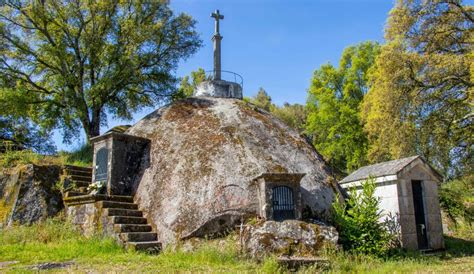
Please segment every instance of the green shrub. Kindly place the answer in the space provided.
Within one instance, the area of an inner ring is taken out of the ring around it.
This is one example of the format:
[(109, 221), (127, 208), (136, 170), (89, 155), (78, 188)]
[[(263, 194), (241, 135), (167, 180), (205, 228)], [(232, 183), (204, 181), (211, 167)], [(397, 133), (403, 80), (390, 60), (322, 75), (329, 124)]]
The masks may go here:
[(58, 154), (65, 158), (66, 163), (69, 164), (79, 166), (90, 166), (92, 165), (93, 157), (93, 149), (91, 144), (87, 143), (83, 145), (78, 149), (71, 152), (66, 152), (62, 151)]
[(337, 198), (333, 204), (334, 214), (334, 219), (340, 235), (341, 243), (345, 249), (358, 253), (376, 255), (383, 255), (387, 249), (387, 244), (389, 241), (390, 237), (383, 224), (379, 222), (381, 215), (379, 208), (380, 199), (374, 196), (376, 186), (374, 180), (368, 180), (361, 184), (362, 189), (358, 192), (354, 187), (350, 191), (350, 197), (342, 205)]
[(474, 219), (474, 176), (465, 176), (467, 177), (457, 180), (455, 180), (442, 184), (439, 193), (440, 200), (440, 204), (442, 208), (446, 213), (451, 220), (457, 225), (458, 219), (463, 219), (466, 223), (471, 224)]

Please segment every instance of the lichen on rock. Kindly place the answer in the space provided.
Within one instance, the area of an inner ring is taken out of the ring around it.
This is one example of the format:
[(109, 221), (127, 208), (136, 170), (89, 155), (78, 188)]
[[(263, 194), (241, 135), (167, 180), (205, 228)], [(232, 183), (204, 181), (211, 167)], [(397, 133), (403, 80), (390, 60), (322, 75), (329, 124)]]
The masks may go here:
[(206, 97), (185, 99), (159, 109), (147, 116), (127, 130), (128, 134), (150, 139), (149, 164), (142, 176), (135, 184), (135, 200), (156, 229), (160, 241), (165, 244), (180, 239), (219, 233), (233, 227), (247, 217), (256, 213), (257, 204), (256, 193), (251, 181), (263, 173), (306, 173), (301, 182), (303, 204), (308, 207), (312, 216), (323, 220), (327, 217), (335, 194), (334, 188), (328, 183), (330, 174), (325, 162), (310, 143), (298, 133), (270, 114), (240, 100)]
[(64, 207), (62, 200), (62, 195), (56, 184), (59, 180), (61, 167), (57, 166), (41, 166), (30, 164), (29, 165), (19, 166), (10, 170), (5, 169), (0, 172), (0, 222), (4, 225), (14, 223), (25, 224), (29, 224), (57, 215)]
[(279, 256), (310, 257), (320, 255), (321, 251), (326, 247), (332, 246), (333, 247), (337, 246), (338, 234), (335, 228), (321, 223), (317, 224), (294, 220), (287, 220), (282, 222), (267, 221), (262, 224), (247, 225), (242, 234), (245, 249), (253, 258), (262, 258), (267, 255), (272, 254)]

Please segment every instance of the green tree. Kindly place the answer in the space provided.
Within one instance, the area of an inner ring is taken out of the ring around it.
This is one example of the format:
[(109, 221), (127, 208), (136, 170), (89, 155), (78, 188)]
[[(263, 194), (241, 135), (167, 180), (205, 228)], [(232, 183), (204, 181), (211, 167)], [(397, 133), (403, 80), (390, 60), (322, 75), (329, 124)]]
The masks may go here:
[[(173, 95), (173, 101), (189, 97), (193, 95), (195, 91), (197, 86), (201, 83), (210, 79), (206, 74), (206, 73), (203, 68), (198, 68), (198, 70), (196, 71), (192, 71), (190, 76), (184, 76), (181, 80), (180, 85), (177, 92)], [(191, 77), (191, 81), (190, 83), (190, 79)]]
[(15, 88), (3, 89), (1, 97), (5, 103), (11, 103), (10, 108), (24, 108), (33, 121), (48, 129), (59, 128), (63, 130), (65, 142), (78, 134), (78, 129), (82, 128), (89, 139), (100, 134), (100, 126), (105, 124), (107, 115), (127, 119), (136, 111), (145, 106), (151, 106), (160, 101), (169, 99), (175, 87), (176, 79), (172, 74), (179, 61), (192, 55), (200, 47), (201, 43), (195, 30), (195, 21), (189, 16), (184, 14), (174, 15), (165, 1), (114, 1), (110, 0), (94, 1), (82, 1), (46, 0), (42, 1), (4, 1), (0, 8), (0, 71), (2, 76), (14, 80)]
[(266, 91), (266, 90), (261, 87), (260, 87), (258, 93), (257, 91), (257, 95), (250, 100), (250, 102), (263, 109), (270, 112), (274, 106), (271, 98)]
[(366, 42), (345, 49), (340, 60), (339, 69), (329, 64), (324, 65), (315, 71), (308, 94), (307, 104), (308, 118), (306, 132), (311, 136), (314, 145), (334, 169), (339, 172), (350, 172), (366, 163), (366, 158), (368, 142), (360, 118), (360, 105), (368, 89), (368, 72), (381, 48), (377, 43)]
[(283, 106), (276, 106), (272, 109), (271, 113), (283, 121), (285, 124), (301, 133), (304, 133), (306, 125), (307, 117), (306, 107), (304, 105), (284, 103)]
[(474, 34), (474, 10), (472, 6), (463, 5), (460, 0), (437, 0), (419, 1), (399, 0), (390, 13), (386, 33), (386, 44), (382, 48), (371, 75), (371, 88), (364, 100), (362, 111), (370, 144), (368, 155), (370, 161), (375, 162), (417, 154), (422, 155), (445, 175), (454, 176), (461, 174), (474, 165), (473, 147), (474, 143), (473, 110), (473, 55), (472, 50)]
[(380, 198), (375, 196), (376, 185), (374, 180), (370, 179), (362, 183), (362, 188), (358, 192), (355, 187), (350, 190), (349, 197), (345, 203), (340, 203), (338, 198), (333, 202), (334, 216), (334, 220), (341, 237), (341, 242), (344, 248), (348, 250), (366, 254), (381, 255), (386, 251), (390, 239), (390, 235), (384, 226), (380, 221), (382, 214), (379, 208)]

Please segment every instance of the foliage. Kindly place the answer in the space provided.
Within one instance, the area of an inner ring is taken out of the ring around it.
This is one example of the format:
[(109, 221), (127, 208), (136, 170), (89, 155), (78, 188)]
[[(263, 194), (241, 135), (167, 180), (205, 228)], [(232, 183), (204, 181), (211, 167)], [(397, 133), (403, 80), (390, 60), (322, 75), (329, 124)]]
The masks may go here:
[(307, 106), (308, 116), (306, 131), (311, 137), (316, 148), (324, 157), (327, 162), (337, 171), (348, 173), (366, 164), (366, 158), (368, 142), (359, 116), (359, 106), (368, 89), (368, 72), (381, 48), (377, 43), (365, 42), (360, 44), (346, 48), (342, 54), (338, 69), (330, 64), (324, 65), (314, 72), (312, 82), (308, 92)]
[[(181, 82), (177, 92), (172, 96), (172, 100), (174, 101), (190, 97), (194, 94), (195, 91), (197, 86), (201, 83), (205, 81), (210, 80), (210, 77), (206, 76), (206, 73), (203, 68), (198, 68), (198, 70), (196, 71), (192, 71), (190, 76), (186, 76), (181, 79)], [(190, 83), (190, 79), (191, 77), (191, 81)]]
[(472, 108), (473, 76), (474, 63), (472, 50), (474, 29), (474, 7), (462, 4), (461, 0), (431, 0), (425, 1), (399, 0), (390, 13), (386, 30), (386, 42), (377, 58), (370, 75), (371, 88), (364, 100), (362, 111), (365, 124), (364, 128), (368, 135), (370, 147), (367, 155), (371, 163), (418, 154), (426, 159), (443, 174), (449, 177), (472, 173), (474, 138), (474, 129)]
[(380, 199), (374, 195), (376, 187), (374, 180), (370, 179), (362, 183), (360, 192), (353, 188), (350, 190), (349, 197), (345, 203), (339, 203), (337, 198), (333, 204), (334, 214), (334, 220), (339, 231), (342, 245), (345, 249), (357, 253), (377, 255), (383, 255), (386, 250), (389, 237), (388, 233), (379, 220), (381, 217), (381, 212), (379, 208)]
[(49, 134), (45, 131), (41, 130), (28, 119), (17, 117), (10, 115), (6, 116), (0, 115), (0, 152), (4, 152), (8, 150), (17, 150), (30, 149), (39, 153), (52, 153), (55, 151), (55, 147), (50, 138)]
[[(459, 222), (463, 222), (472, 233), (472, 223), (474, 220), (474, 175), (459, 179), (447, 182), (442, 184), (439, 191), (440, 203), (443, 210), (454, 224), (455, 226), (459, 226)], [(474, 234), (472, 236), (474, 239)]]
[(285, 124), (301, 133), (303, 133), (305, 129), (307, 114), (305, 106), (298, 104), (290, 104), (285, 102), (281, 107), (276, 105), (272, 103), (272, 99), (271, 97), (264, 88), (260, 87), (259, 90), (255, 96), (250, 98), (246, 97), (245, 96), (244, 101), (251, 103), (262, 109), (267, 111), (283, 121)]
[(76, 150), (71, 152), (66, 152), (62, 151), (57, 155), (45, 155), (37, 153), (31, 150), (8, 150), (0, 154), (0, 167), (5, 168), (10, 168), (19, 165), (29, 164), (44, 165), (72, 165), (90, 167), (92, 164), (92, 147), (90, 144), (86, 144)]
[(2, 77), (14, 83), (13, 88), (3, 88), (0, 92), (0, 103), (12, 105), (8, 109), (24, 109), (31, 119), (46, 129), (62, 128), (66, 142), (78, 134), (78, 129), (82, 127), (89, 139), (100, 134), (100, 126), (105, 124), (107, 115), (125, 119), (130, 119), (133, 112), (170, 98), (177, 80), (172, 74), (180, 61), (195, 53), (201, 44), (195, 29), (195, 21), (186, 14), (173, 15), (166, 1), (47, 1), (5, 1), (0, 7), (0, 70)]
[(77, 149), (70, 152), (60, 151), (59, 153), (59, 157), (61, 157), (65, 158), (65, 163), (67, 164), (79, 166), (84, 166), (88, 167), (92, 166), (93, 158), (93, 149), (91, 144), (89, 143), (85, 143)]

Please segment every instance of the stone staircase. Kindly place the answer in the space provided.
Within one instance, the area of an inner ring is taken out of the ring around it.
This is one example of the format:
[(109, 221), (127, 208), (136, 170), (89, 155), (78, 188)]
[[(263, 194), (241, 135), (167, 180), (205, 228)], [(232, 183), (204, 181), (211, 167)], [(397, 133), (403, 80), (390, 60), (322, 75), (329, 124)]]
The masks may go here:
[(62, 176), (64, 179), (64, 188), (69, 190), (69, 194), (72, 195), (76, 194), (77, 195), (82, 195), (87, 194), (87, 188), (92, 181), (92, 167), (82, 167), (69, 165), (65, 165), (63, 168), (63, 172)]
[(138, 209), (138, 205), (133, 202), (133, 197), (129, 196), (112, 196), (97, 194), (70, 196), (63, 199), (67, 206), (79, 206), (81, 205), (95, 203), (97, 208), (100, 209), (102, 217), (107, 217), (107, 224), (105, 224), (114, 235), (123, 245), (127, 249), (155, 253), (161, 251), (161, 243), (157, 241), (157, 235), (153, 230), (152, 226), (148, 223), (147, 219), (143, 217), (143, 212)]

